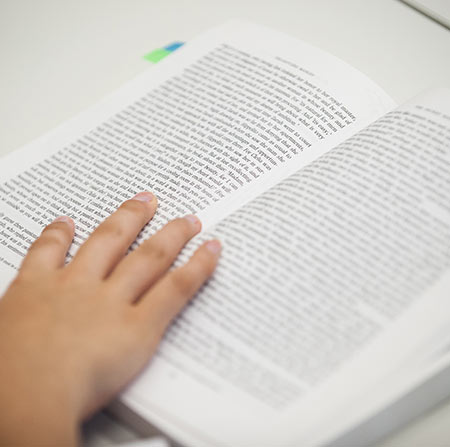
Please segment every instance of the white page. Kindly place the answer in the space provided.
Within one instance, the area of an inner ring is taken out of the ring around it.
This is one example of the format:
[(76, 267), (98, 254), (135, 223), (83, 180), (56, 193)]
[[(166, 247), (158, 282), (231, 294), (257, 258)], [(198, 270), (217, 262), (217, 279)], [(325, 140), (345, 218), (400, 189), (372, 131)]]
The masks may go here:
[[(374, 412), (422, 378), (416, 374), (406, 378), (401, 388), (384, 387), (386, 394), (381, 393), (378, 384), (398, 370), (419, 347), (448, 322), (448, 276), (426, 293), (450, 266), (450, 207), (448, 192), (450, 156), (450, 90), (437, 90), (394, 111), (226, 218), (203, 237), (221, 237), (225, 247), (221, 262), (215, 275), (169, 332), (155, 361), (123, 398), (126, 403), (189, 445), (311, 445), (328, 440)], [(371, 389), (378, 390), (371, 400), (362, 399)], [(194, 249), (195, 241), (185, 254)]]
[(70, 214), (78, 224), (71, 256), (94, 227), (122, 201), (143, 189), (152, 189), (161, 201), (157, 215), (141, 236), (140, 240), (153, 232), (170, 218), (192, 212), (198, 214), (206, 227), (329, 149), (392, 107), (392, 101), (366, 77), (337, 59), (299, 41), (261, 27), (240, 22), (232, 22), (187, 43), (183, 50), (162, 61), (86, 112), (2, 160), (0, 167), (0, 272), (0, 286), (4, 288), (13, 275), (29, 245), (47, 223), (60, 214)]
[[(312, 428), (307, 442), (322, 444), (329, 442), (341, 434), (381, 411), (385, 407), (394, 402), (450, 365), (448, 350), (450, 319), (450, 307), (448, 299), (450, 287), (450, 269), (447, 268), (436, 283), (430, 285), (420, 299), (378, 340), (351, 365), (349, 372), (342, 373), (337, 380), (348, 380), (349, 376), (357, 377), (345, 399), (336, 397), (346, 409), (337, 406), (327, 420), (323, 413), (317, 419), (316, 426)], [(433, 216), (448, 228), (450, 220), (450, 208), (447, 199), (450, 188), (450, 90), (439, 89), (415, 98), (399, 108), (413, 115), (428, 117), (419, 128), (423, 136), (432, 128), (434, 141), (430, 142), (420, 136), (414, 145), (414, 150), (421, 148), (425, 154), (430, 148), (442, 147), (437, 159), (438, 163), (424, 175), (429, 183), (439, 190), (444, 200), (436, 200), (437, 196), (428, 195), (423, 199), (422, 210)], [(450, 241), (441, 248), (450, 253)], [(328, 430), (316, 431), (319, 425), (327, 426)], [(335, 384), (334, 388), (342, 390), (344, 386)], [(431, 231), (441, 232), (446, 230), (435, 228)], [(428, 262), (434, 262), (434, 251)], [(386, 370), (384, 377), (380, 369)], [(361, 370), (366, 374), (361, 377)], [(446, 396), (447, 390), (442, 391)]]

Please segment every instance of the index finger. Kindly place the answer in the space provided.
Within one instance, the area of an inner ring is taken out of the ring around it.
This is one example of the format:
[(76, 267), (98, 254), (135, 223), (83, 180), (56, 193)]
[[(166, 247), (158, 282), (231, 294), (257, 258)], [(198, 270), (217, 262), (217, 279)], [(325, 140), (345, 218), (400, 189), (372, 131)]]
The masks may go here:
[(151, 192), (142, 192), (137, 194), (131, 199), (125, 202), (110, 216), (102, 223), (98, 227), (81, 247), (74, 257), (69, 267), (71, 269), (80, 274), (104, 279), (123, 257), (134, 240), (142, 229), (154, 215), (157, 205), (156, 197)]

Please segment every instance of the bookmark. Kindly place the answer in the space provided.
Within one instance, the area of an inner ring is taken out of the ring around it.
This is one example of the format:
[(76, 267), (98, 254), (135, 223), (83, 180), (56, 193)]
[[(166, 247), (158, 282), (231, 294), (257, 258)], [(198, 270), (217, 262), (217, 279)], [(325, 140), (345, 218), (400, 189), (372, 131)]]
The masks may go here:
[(161, 48), (156, 49), (152, 51), (144, 56), (144, 59), (152, 63), (156, 63), (163, 59), (176, 50), (185, 44), (182, 42), (176, 41), (172, 43)]

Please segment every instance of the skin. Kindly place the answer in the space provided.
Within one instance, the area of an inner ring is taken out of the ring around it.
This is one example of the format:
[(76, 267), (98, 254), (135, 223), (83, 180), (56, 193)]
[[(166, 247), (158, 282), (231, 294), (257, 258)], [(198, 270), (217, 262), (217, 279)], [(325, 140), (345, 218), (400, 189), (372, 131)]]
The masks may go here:
[(185, 265), (169, 272), (169, 268), (185, 244), (201, 230), (201, 222), (193, 216), (177, 219), (169, 223), (132, 253), (126, 256), (127, 250), (146, 223), (151, 219), (157, 209), (157, 200), (151, 193), (143, 192), (126, 202), (97, 228), (68, 265), (63, 264), (74, 235), (74, 223), (69, 217), (60, 217), (46, 227), (30, 249), (17, 276), (0, 301), (0, 444), (9, 446), (34, 445), (71, 446), (79, 442), (79, 426), (84, 419), (103, 406), (132, 380), (147, 364), (169, 324), (213, 272), (220, 254), (220, 242), (209, 241), (202, 245)]

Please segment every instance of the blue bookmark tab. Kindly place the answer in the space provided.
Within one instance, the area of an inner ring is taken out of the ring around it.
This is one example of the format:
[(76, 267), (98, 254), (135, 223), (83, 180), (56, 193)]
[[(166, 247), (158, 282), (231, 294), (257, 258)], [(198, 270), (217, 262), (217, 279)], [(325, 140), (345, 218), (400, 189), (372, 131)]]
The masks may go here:
[(166, 50), (172, 52), (176, 50), (185, 44), (184, 43), (184, 42), (177, 41), (163, 47)]

